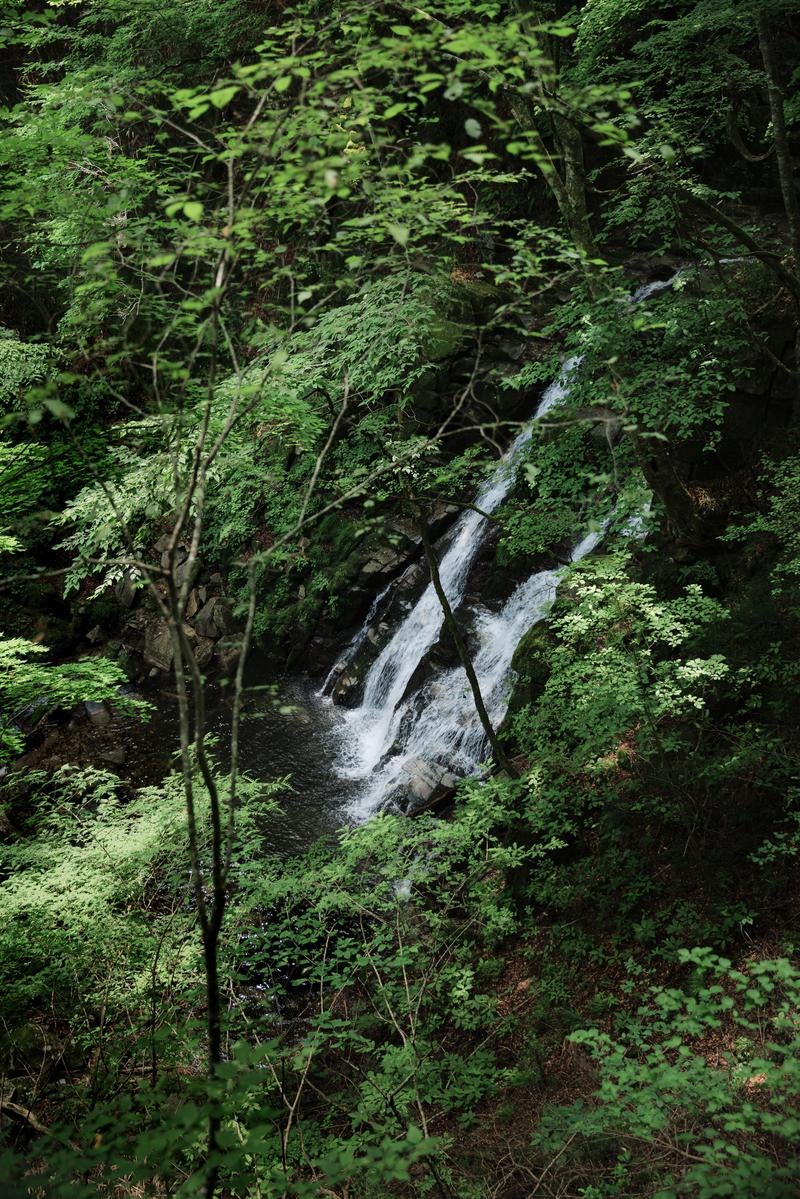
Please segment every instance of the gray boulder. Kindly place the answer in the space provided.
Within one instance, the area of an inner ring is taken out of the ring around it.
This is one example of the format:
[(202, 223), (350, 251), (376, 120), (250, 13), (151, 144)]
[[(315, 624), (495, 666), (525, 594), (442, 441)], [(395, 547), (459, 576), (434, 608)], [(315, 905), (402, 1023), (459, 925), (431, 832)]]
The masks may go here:
[(460, 783), (460, 778), (438, 763), (427, 761), (418, 757), (411, 757), (403, 763), (402, 769), (409, 777), (408, 790), (418, 806), (443, 797)]
[(216, 640), (225, 636), (233, 631), (235, 624), (229, 603), (221, 596), (212, 596), (199, 610), (192, 619), (192, 624), (197, 633), (201, 636)]
[(161, 671), (168, 671), (171, 667), (173, 659), (173, 650), (171, 633), (167, 623), (160, 618), (156, 618), (148, 623), (145, 630), (144, 659), (150, 665)]
[(101, 702), (87, 701), (84, 706), (90, 722), (96, 727), (102, 728), (110, 724), (112, 719), (111, 714), (105, 704)]

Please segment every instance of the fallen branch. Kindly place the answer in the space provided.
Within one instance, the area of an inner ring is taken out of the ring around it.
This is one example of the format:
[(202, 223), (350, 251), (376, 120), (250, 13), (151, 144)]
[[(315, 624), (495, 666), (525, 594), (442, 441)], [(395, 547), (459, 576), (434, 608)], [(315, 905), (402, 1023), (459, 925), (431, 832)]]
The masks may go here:
[(50, 1129), (40, 1121), (36, 1117), (29, 1108), (26, 1108), (10, 1100), (0, 1097), (0, 1117), (5, 1112), (27, 1124), (31, 1128), (38, 1134), (47, 1136), (51, 1135)]

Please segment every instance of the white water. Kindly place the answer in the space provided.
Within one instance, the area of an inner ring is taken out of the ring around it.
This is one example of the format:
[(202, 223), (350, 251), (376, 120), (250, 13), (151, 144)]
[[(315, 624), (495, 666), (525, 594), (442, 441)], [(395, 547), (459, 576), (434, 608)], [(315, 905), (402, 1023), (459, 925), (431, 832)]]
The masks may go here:
[[(367, 784), (351, 807), (351, 815), (358, 820), (366, 819), (378, 809), (392, 790), (404, 781), (404, 764), (413, 759), (442, 759), (448, 770), (461, 775), (469, 775), (486, 756), (486, 736), (476, 712), (472, 691), (463, 667), (459, 666), (435, 677), (426, 683), (422, 691), (399, 706), (392, 716), (390, 727), (390, 745), (407, 720), (412, 726), (400, 752), (389, 757), (370, 776)], [(499, 613), (481, 612), (477, 624), (478, 649), (473, 658), (473, 665), (491, 724), (496, 728), (505, 716), (511, 690), (511, 665), (514, 652), (525, 633), (548, 614), (556, 595), (560, 572), (545, 569), (519, 585)], [(592, 551), (601, 539), (600, 531), (585, 536), (572, 551), (571, 561), (576, 562)], [(414, 720), (414, 712), (419, 706), (422, 710)]]

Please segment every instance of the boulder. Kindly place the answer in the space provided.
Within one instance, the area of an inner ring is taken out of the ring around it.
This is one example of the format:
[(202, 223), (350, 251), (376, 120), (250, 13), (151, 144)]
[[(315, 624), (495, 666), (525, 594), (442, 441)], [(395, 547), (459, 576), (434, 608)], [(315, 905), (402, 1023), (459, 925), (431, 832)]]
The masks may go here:
[(182, 586), (187, 576), (193, 576), (193, 581), (201, 569), (201, 564), (198, 559), (192, 565), (187, 557), (177, 565), (174, 574), (176, 583), (178, 587)]
[(348, 708), (355, 708), (358, 704), (358, 699), (360, 679), (357, 674), (344, 671), (337, 680), (331, 692), (331, 698), (335, 704)]
[(454, 790), (460, 781), (459, 777), (438, 763), (427, 761), (418, 757), (413, 757), (406, 760), (401, 767), (409, 777), (408, 789), (415, 803), (413, 807), (430, 803), (445, 796), (448, 792)]
[(235, 624), (229, 603), (222, 596), (212, 596), (200, 609), (192, 619), (192, 624), (197, 633), (201, 636), (216, 640), (232, 632)]
[(111, 714), (106, 705), (101, 702), (87, 701), (84, 705), (85, 710), (92, 725), (99, 728), (105, 727), (111, 723)]
[(98, 756), (100, 760), (109, 764), (119, 766), (123, 765), (128, 757), (125, 749), (121, 747), (117, 747), (101, 752)]
[(173, 657), (172, 635), (166, 622), (159, 617), (148, 622), (145, 631), (144, 656), (146, 662), (157, 669), (163, 671), (168, 671), (172, 665)]
[(224, 636), (219, 640), (214, 649), (214, 659), (219, 669), (224, 672), (229, 673), (236, 667), (241, 651), (241, 635), (235, 634), (231, 636)]
[(115, 585), (114, 592), (115, 598), (120, 607), (126, 609), (130, 609), (133, 605), (136, 597), (137, 591), (134, 585), (134, 580), (131, 572), (125, 572)]
[(196, 663), (201, 670), (205, 669), (211, 662), (214, 655), (215, 643), (213, 639), (200, 635), (190, 624), (184, 624), (183, 630), (194, 654)]
[(359, 585), (376, 589), (382, 587), (395, 574), (403, 567), (407, 560), (407, 555), (399, 552), (391, 546), (379, 546), (370, 552), (369, 556), (362, 566), (358, 578)]
[(200, 589), (195, 588), (188, 594), (185, 615), (188, 620), (192, 619), (205, 602), (205, 596), (201, 600), (200, 593)]
[(414, 797), (424, 803), (431, 798), (438, 784), (442, 772), (438, 767), (419, 758), (412, 758), (403, 763), (403, 771), (410, 777), (409, 789)]

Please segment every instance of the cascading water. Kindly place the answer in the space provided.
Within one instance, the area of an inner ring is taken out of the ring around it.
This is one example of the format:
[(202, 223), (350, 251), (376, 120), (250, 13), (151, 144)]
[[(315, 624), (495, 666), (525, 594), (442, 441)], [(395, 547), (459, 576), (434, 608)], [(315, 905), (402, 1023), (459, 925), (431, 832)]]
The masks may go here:
[[(373, 664), (365, 679), (362, 706), (345, 715), (343, 731), (343, 748), (337, 767), (344, 778), (365, 779), (372, 775), (394, 742), (403, 712), (402, 701), (409, 683), (420, 662), (439, 636), (443, 623), (443, 614), (433, 586), (429, 583), (422, 595)], [(479, 491), (472, 510), (465, 512), (457, 521), (439, 568), (442, 585), (452, 607), (457, 608), (463, 598), (472, 565), (489, 530), (488, 518), (506, 497), (514, 481), (516, 464), (523, 448), (532, 437), (532, 422), (520, 432), (491, 477)], [(574, 356), (565, 362), (560, 375), (544, 392), (533, 418), (538, 419), (567, 395), (570, 376), (579, 365), (580, 359)], [(364, 643), (370, 616), (350, 646)], [(376, 778), (370, 796), (379, 785)]]
[(331, 687), (356, 655), (366, 640), (373, 623), (381, 610), (384, 601), (392, 590), (393, 582), (389, 582), (373, 600), (361, 627), (346, 647), (341, 657), (333, 664), (317, 695), (323, 696), (328, 694)]
[[(447, 769), (463, 776), (471, 773), (486, 755), (486, 737), (475, 708), (474, 698), (463, 667), (459, 666), (429, 680), (418, 694), (399, 706), (391, 721), (392, 730), (399, 734), (407, 720), (411, 727), (401, 752), (389, 756), (370, 777), (368, 783), (350, 807), (355, 819), (367, 819), (403, 781), (406, 765), (430, 758), (432, 753), (447, 764)], [(478, 648), (473, 658), (473, 665), (490, 720), (495, 727), (503, 720), (510, 696), (511, 665), (514, 652), (525, 633), (546, 616), (555, 598), (559, 577), (558, 571), (546, 570), (536, 573), (519, 585), (499, 613), (480, 611), (476, 626)], [(575, 563), (592, 551), (601, 539), (602, 531), (590, 533), (578, 543), (570, 556)]]
[[(486, 756), (486, 740), (464, 670), (460, 666), (432, 677), (410, 698), (406, 692), (417, 667), (439, 637), (444, 617), (433, 587), (430, 583), (371, 667), (365, 679), (362, 706), (345, 714), (340, 731), (342, 744), (336, 767), (341, 777), (365, 782), (350, 810), (354, 819), (363, 821), (379, 809), (412, 771), (409, 764), (433, 759), (443, 763), (443, 769), (469, 775)], [(472, 661), (490, 721), (496, 728), (504, 717), (510, 696), (511, 664), (515, 650), (525, 633), (546, 615), (555, 597), (560, 573), (548, 570), (537, 572), (520, 584), (499, 612), (479, 611), (476, 624), (478, 646)], [(532, 436), (533, 422), (568, 395), (570, 377), (581, 363), (580, 355), (566, 360), (559, 377), (545, 391), (531, 423), (519, 434), (496, 470), (477, 495), (474, 508), (458, 519), (439, 566), (441, 582), (452, 608), (457, 608), (463, 599), (471, 568), (490, 527), (486, 517), (495, 511), (510, 492), (521, 451)], [(628, 301), (635, 305), (672, 286), (681, 273), (680, 269), (669, 279), (645, 284), (632, 293)], [(571, 561), (575, 563), (592, 551), (602, 538), (602, 530), (587, 534), (572, 550)], [(371, 616), (344, 655), (348, 662), (367, 635)]]

